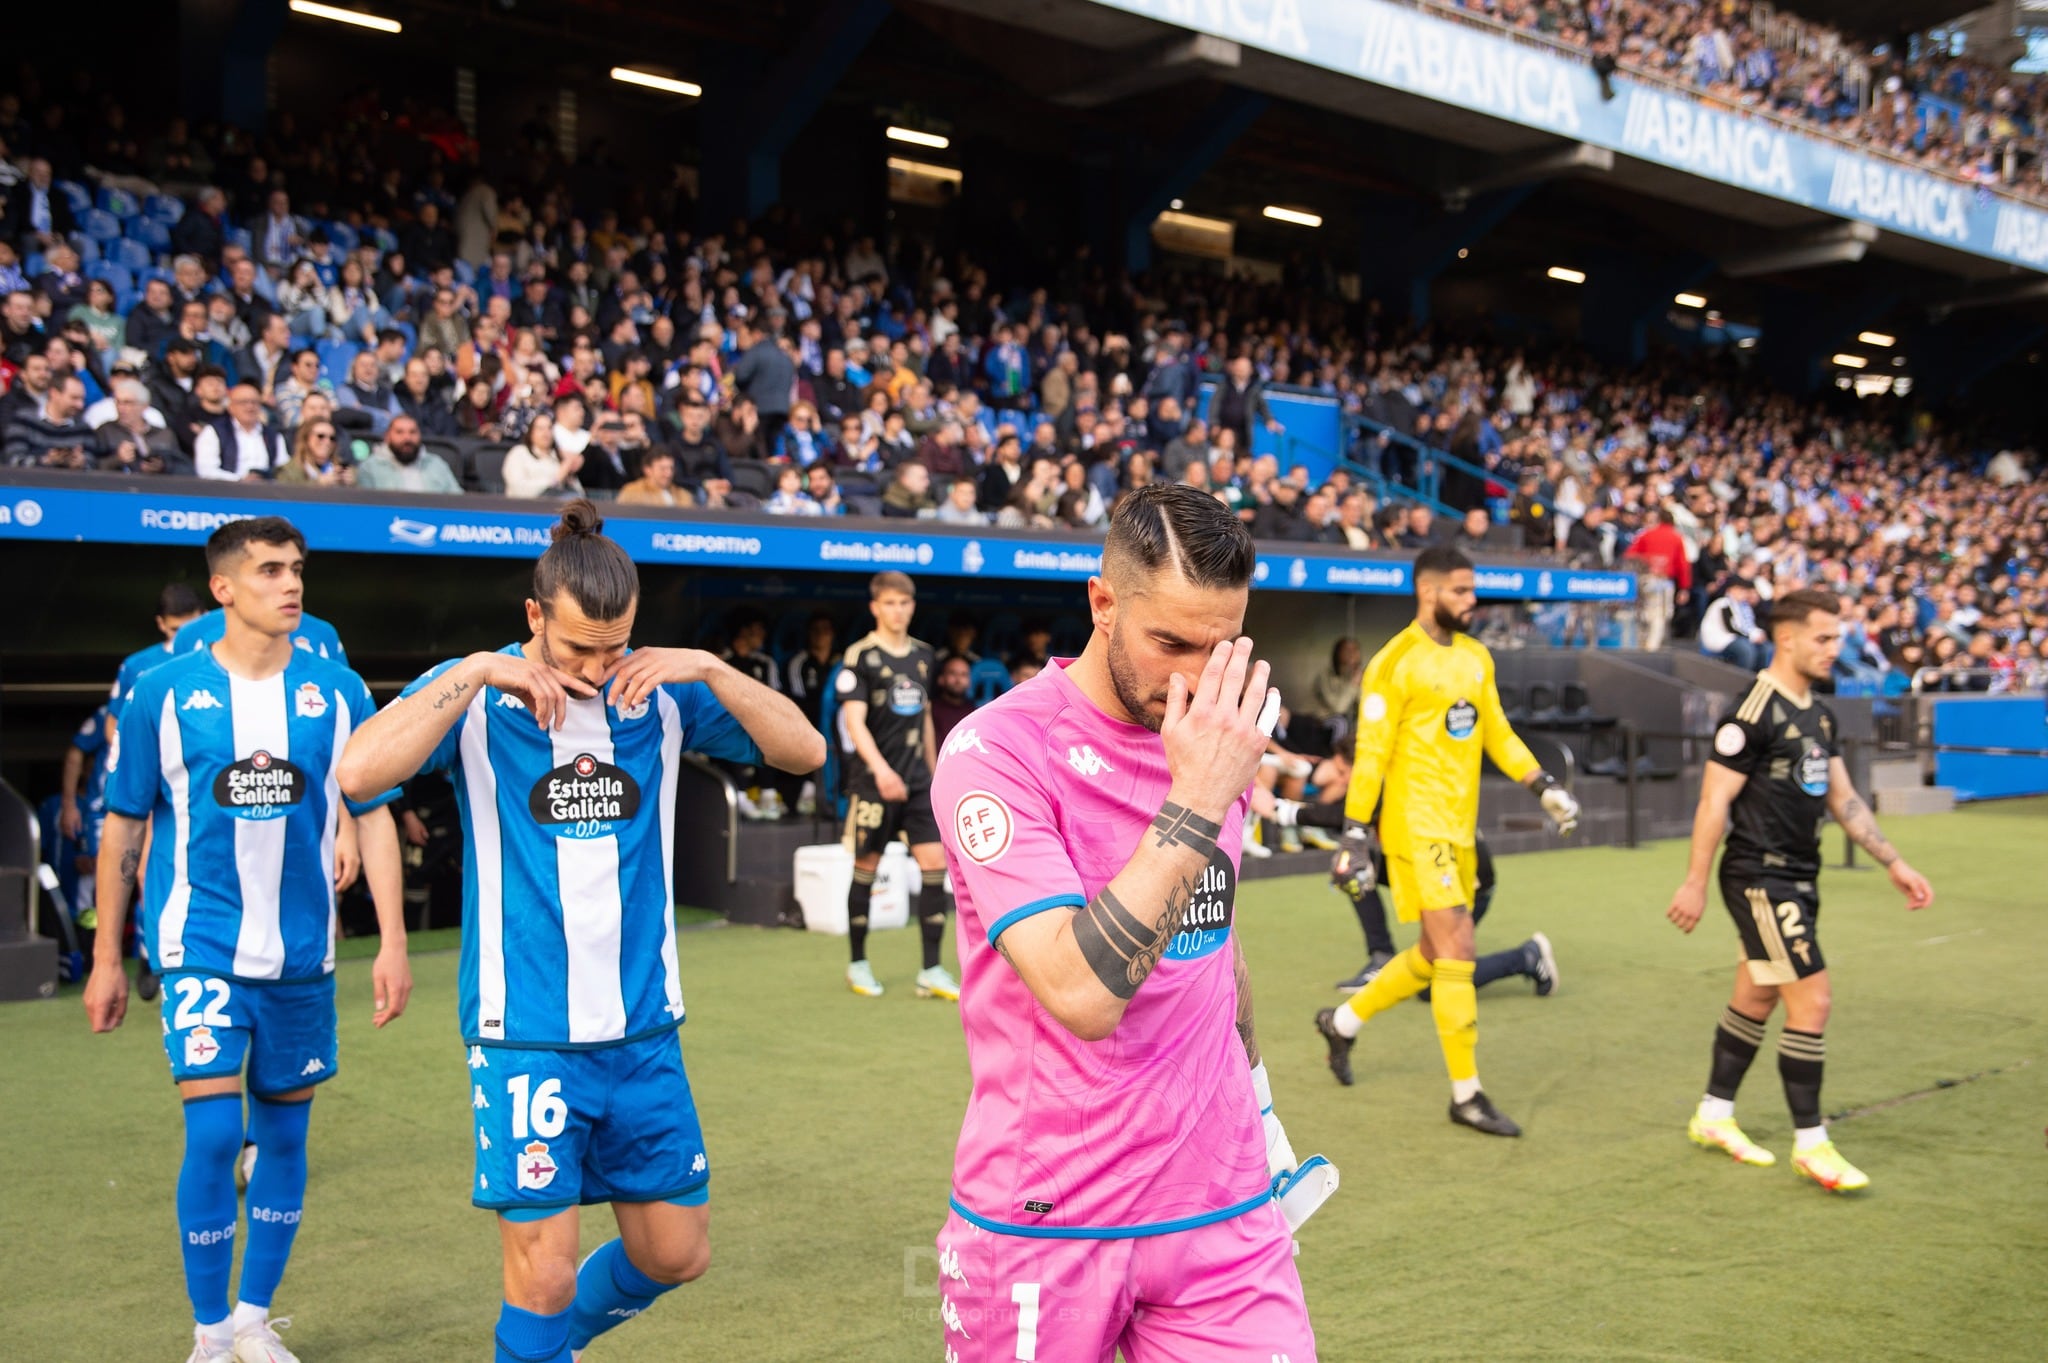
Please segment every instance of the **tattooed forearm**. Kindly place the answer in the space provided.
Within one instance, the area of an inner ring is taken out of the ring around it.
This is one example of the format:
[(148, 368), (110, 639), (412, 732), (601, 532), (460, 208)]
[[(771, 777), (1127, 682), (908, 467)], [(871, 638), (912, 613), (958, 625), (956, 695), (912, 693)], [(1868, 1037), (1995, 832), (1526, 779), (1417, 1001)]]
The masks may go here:
[(1851, 840), (1875, 858), (1880, 865), (1888, 867), (1901, 857), (1894, 846), (1883, 836), (1876, 823), (1874, 815), (1860, 799), (1852, 796), (1844, 804), (1839, 817), (1839, 822)]
[(469, 683), (462, 681), (456, 681), (433, 697), (432, 706), (437, 711), (442, 710), (459, 699), (471, 689)]
[(136, 845), (131, 845), (124, 849), (120, 858), (117, 874), (122, 885), (132, 892), (137, 882), (141, 858), (141, 848)]
[(1167, 801), (1152, 823), (1159, 847), (1184, 846), (1199, 852), (1206, 858), (1213, 858), (1217, 850), (1217, 841), (1222, 831), (1219, 825), (1198, 815), (1174, 802)]
[(1107, 886), (1077, 912), (1074, 924), (1075, 940), (1088, 964), (1104, 987), (1121, 1000), (1129, 1000), (1156, 966), (1192, 901), (1194, 880), (1183, 877), (1168, 894), (1165, 902), (1150, 924), (1131, 913)]
[(1235, 984), (1237, 996), (1236, 1027), (1250, 1065), (1255, 1068), (1262, 1062), (1255, 1034), (1253, 1015), (1253, 1001), (1248, 968), (1241, 946), (1233, 938)]

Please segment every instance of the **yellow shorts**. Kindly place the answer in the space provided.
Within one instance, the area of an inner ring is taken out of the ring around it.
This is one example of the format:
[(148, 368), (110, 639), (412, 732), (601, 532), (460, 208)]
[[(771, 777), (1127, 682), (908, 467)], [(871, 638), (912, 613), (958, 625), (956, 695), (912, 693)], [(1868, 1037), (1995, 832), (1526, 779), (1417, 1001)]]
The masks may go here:
[(1417, 923), (1425, 911), (1473, 906), (1476, 883), (1476, 854), (1474, 846), (1439, 842), (1415, 842), (1402, 847), (1389, 846), (1385, 849), (1389, 883), (1396, 915), (1402, 923)]

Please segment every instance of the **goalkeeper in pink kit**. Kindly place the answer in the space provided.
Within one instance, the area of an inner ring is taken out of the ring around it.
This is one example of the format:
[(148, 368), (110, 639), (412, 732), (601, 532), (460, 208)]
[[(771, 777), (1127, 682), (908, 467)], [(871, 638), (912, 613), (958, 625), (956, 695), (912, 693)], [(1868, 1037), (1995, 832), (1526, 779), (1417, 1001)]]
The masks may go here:
[(1268, 669), (1240, 634), (1256, 554), (1244, 526), (1214, 499), (1185, 486), (1157, 485), (1133, 493), (1117, 510), (1089, 596), (1094, 633), (1080, 658), (1059, 662), (968, 718), (949, 736), (935, 771), (932, 798), (958, 899), (963, 1014), (973, 1087), (957, 1151), (950, 1217), (938, 1239), (943, 1343), (946, 1363), (1108, 1363), (1120, 1348), (1127, 1363), (1310, 1363), (1316, 1347), (1292, 1253), (1291, 1229), (1336, 1183), (1320, 1156), (1298, 1164), (1276, 1117), (1254, 1035), (1247, 969), (1231, 928), (1247, 792), (1263, 754)]

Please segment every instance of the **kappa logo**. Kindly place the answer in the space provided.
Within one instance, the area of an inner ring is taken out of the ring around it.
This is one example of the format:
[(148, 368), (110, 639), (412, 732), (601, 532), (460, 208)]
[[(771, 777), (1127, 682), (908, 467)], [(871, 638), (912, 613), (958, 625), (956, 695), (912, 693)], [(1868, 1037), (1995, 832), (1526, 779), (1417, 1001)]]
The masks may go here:
[(210, 691), (204, 689), (190, 693), (180, 707), (181, 711), (189, 712), (194, 711), (217, 710), (225, 707)]
[(700, 1151), (695, 1157), (689, 1171), (693, 1174), (708, 1171), (708, 1161), (706, 1155)]
[(949, 735), (941, 750), (941, 761), (957, 753), (971, 750), (987, 755), (988, 751), (979, 738), (976, 730), (972, 728), (959, 728)]
[(1067, 757), (1069, 764), (1084, 777), (1093, 779), (1105, 772), (1112, 772), (1116, 770), (1090, 746), (1085, 745), (1078, 747), (1070, 747)]
[(221, 1048), (213, 1038), (212, 1028), (202, 1024), (191, 1029), (185, 1034), (184, 1045), (185, 1062), (187, 1066), (205, 1066), (220, 1054)]
[(479, 1146), (480, 1150), (488, 1152), (492, 1147), (492, 1144), (489, 1139), (487, 1133), (480, 1128), (478, 1132)]
[(301, 1077), (307, 1077), (317, 1075), (325, 1071), (327, 1067), (320, 1058), (315, 1057), (308, 1060), (301, 1072)]
[(491, 1107), (482, 1087), (478, 1084), (474, 1087), (473, 1102), (473, 1110), (483, 1110)]
[(295, 691), (295, 713), (300, 717), (317, 719), (324, 715), (328, 708), (328, 702), (325, 695), (317, 683), (305, 682)]
[(938, 1259), (938, 1271), (943, 1278), (960, 1283), (964, 1287), (972, 1289), (963, 1271), (959, 1252), (948, 1244), (941, 1249)]
[(471, 1046), (468, 1061), (469, 1069), (476, 1070), (488, 1067), (488, 1061), (485, 1054), (480, 1046)]
[(957, 1307), (950, 1297), (943, 1297), (940, 1309), (940, 1317), (947, 1330), (959, 1332), (964, 1338), (972, 1339), (971, 1334), (966, 1330)]
[(523, 701), (517, 696), (507, 693), (501, 693), (497, 703), (500, 707), (521, 710), (526, 708)]
[(541, 1190), (549, 1186), (558, 1172), (558, 1167), (549, 1154), (549, 1148), (546, 1142), (536, 1140), (529, 1142), (524, 1149), (517, 1165), (517, 1187), (523, 1190)]

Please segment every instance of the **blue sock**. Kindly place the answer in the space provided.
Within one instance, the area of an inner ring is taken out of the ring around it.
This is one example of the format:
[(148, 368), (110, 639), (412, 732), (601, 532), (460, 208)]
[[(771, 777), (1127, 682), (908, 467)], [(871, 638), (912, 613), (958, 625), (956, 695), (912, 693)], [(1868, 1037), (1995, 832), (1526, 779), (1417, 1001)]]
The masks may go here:
[(620, 1240), (616, 1238), (594, 1250), (579, 1270), (576, 1295), (571, 1307), (570, 1346), (577, 1351), (587, 1347), (592, 1339), (647, 1310), (658, 1297), (678, 1285), (661, 1283), (646, 1276), (632, 1264)]
[(282, 1277), (301, 1218), (307, 1181), (306, 1140), (312, 1102), (278, 1103), (252, 1098), (248, 1137), (260, 1151), (247, 1192), (248, 1227), (239, 1301), (267, 1309)]
[(570, 1312), (565, 1311), (549, 1315), (536, 1314), (505, 1303), (496, 1327), (494, 1363), (571, 1363), (568, 1340)]
[(184, 1101), (185, 1145), (177, 1188), (176, 1203), (186, 1282), (196, 1322), (209, 1325), (227, 1319), (230, 1313), (229, 1290), (238, 1210), (234, 1166), (241, 1147), (243, 1124), (241, 1094), (232, 1092)]

